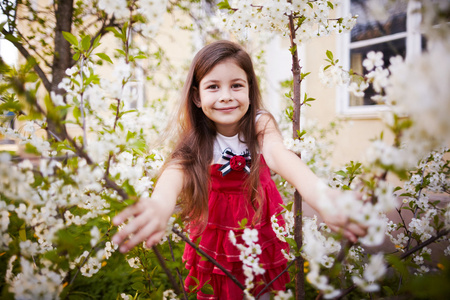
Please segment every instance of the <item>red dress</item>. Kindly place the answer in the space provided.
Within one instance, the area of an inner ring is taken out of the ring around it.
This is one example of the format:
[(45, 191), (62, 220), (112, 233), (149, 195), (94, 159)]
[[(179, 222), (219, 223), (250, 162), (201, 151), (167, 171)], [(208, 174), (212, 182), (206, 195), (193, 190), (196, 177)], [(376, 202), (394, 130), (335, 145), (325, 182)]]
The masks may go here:
[[(191, 240), (196, 241), (200, 237), (199, 247), (216, 260), (226, 269), (230, 272), (244, 285), (245, 279), (243, 272), (242, 263), (239, 259), (240, 250), (229, 240), (229, 231), (234, 230), (238, 243), (244, 243), (241, 237), (243, 230), (238, 229), (238, 222), (245, 218), (248, 220), (247, 226), (251, 225), (254, 214), (254, 210), (247, 199), (247, 194), (242, 187), (247, 175), (244, 171), (237, 171), (233, 170), (224, 176), (219, 170), (221, 164), (213, 164), (211, 168), (211, 181), (210, 185), (208, 222), (205, 230), (199, 235), (191, 235)], [(288, 251), (288, 245), (277, 238), (272, 228), (270, 219), (272, 215), (277, 214), (282, 210), (282, 199), (270, 175), (270, 171), (261, 155), (260, 177), (261, 188), (266, 196), (264, 200), (261, 221), (253, 227), (259, 231), (258, 239), (262, 252), (259, 256), (259, 260), (265, 270), (265, 274), (256, 276), (254, 281), (255, 286), (251, 293), (256, 296), (264, 287), (268, 283), (286, 268), (287, 261), (281, 253), (282, 248)], [(206, 282), (214, 287), (214, 295), (203, 294), (198, 287), (197, 299), (243, 299), (243, 291), (217, 267), (201, 256), (187, 243), (182, 259), (186, 262), (186, 268), (190, 270), (185, 282), (185, 288), (191, 291), (198, 284), (191, 276), (197, 279), (201, 288)], [(286, 283), (290, 282), (290, 275), (286, 272), (277, 279), (264, 293), (274, 290), (285, 290)], [(284, 226), (284, 220), (279, 216), (279, 224)]]

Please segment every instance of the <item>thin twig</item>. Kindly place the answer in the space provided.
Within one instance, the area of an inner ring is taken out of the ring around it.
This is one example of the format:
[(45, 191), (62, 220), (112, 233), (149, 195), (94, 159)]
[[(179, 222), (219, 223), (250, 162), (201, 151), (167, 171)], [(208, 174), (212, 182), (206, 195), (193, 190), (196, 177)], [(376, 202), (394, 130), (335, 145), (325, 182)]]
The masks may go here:
[[(186, 300), (188, 300), (188, 297), (185, 289), (184, 286), (183, 280), (180, 272), (178, 267), (177, 266), (176, 270), (181, 287), (183, 292), (184, 298)], [(172, 259), (175, 263), (175, 257), (173, 251), (172, 244), (169, 237), (167, 239), (171, 254), (172, 258)]]
[(298, 256), (290, 262), (285, 269), (281, 272), (271, 281), (267, 284), (266, 285), (259, 293), (256, 297), (258, 300), (258, 296), (259, 298), (265, 290), (269, 288), (272, 283), (276, 281), (281, 275), (288, 271), (288, 269), (302, 256)]
[(172, 231), (176, 234), (187, 243), (217, 267), (222, 271), (226, 274), (225, 275), (229, 277), (240, 289), (245, 290), (245, 286), (240, 282), (227, 270), (215, 260), (196, 245), (187, 237), (182, 233), (176, 229), (172, 227)]
[(179, 286), (177, 285), (175, 280), (169, 269), (167, 267), (164, 261), (164, 259), (159, 251), (156, 246), (152, 246), (152, 249), (156, 255), (159, 262), (164, 271), (168, 277), (168, 278), (172, 285), (176, 294), (180, 294)]
[(446, 229), (437, 233), (437, 235), (430, 238), (424, 242), (418, 245), (407, 251), (401, 255), (400, 254), (400, 259), (404, 259), (414, 253), (432, 243), (441, 237), (446, 235), (450, 233), (450, 229)]
[(50, 160), (63, 161), (70, 158), (79, 157), (75, 155), (66, 155), (64, 156), (58, 156), (44, 157), (40, 156), (32, 157), (13, 157), (12, 156), (11, 161), (15, 161), (32, 160)]
[[(84, 111), (84, 92), (82, 87), (80, 95), (80, 109), (82, 121), (83, 139), (83, 143), (82, 147), (84, 150), (87, 145), (86, 125), (86, 119)], [(83, 82), (84, 78), (83, 78), (84, 58), (84, 54), (82, 54), (81, 57), (80, 70), (81, 84), (83, 87)]]
[[(450, 229), (447, 229), (437, 233), (437, 235), (430, 238), (424, 242), (418, 245), (406, 252), (402, 254), (399, 258), (402, 260), (406, 258), (416, 252), (420, 250), (426, 246), (432, 243), (443, 236), (448, 234), (450, 233)], [(348, 288), (339, 295), (338, 297), (334, 298), (336, 300), (341, 299), (355, 289), (356, 289), (356, 285), (354, 284)], [(392, 267), (392, 264), (387, 267)]]

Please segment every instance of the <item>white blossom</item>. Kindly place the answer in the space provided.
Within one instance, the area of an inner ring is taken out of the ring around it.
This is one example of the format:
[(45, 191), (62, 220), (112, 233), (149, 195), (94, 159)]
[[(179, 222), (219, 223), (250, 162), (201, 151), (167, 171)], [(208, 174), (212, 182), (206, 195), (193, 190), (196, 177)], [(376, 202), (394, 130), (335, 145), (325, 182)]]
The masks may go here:
[(139, 263), (140, 265), (140, 259), (137, 257), (133, 257), (128, 259), (127, 260), (128, 264), (129, 262), (130, 267), (135, 268), (140, 268)]
[(163, 300), (174, 300), (179, 299), (173, 290), (167, 290), (163, 292)]
[(374, 68), (381, 67), (384, 65), (383, 58), (383, 53), (381, 52), (377, 52), (371, 51), (367, 54), (367, 58), (363, 60), (363, 66), (364, 66), (366, 70), (370, 71), (374, 69)]

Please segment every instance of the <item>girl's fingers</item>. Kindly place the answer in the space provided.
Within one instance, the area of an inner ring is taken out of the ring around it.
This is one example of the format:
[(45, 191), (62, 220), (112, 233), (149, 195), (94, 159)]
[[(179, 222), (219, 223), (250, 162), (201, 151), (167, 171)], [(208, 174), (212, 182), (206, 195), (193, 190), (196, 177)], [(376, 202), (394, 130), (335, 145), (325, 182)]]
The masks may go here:
[(362, 227), (361, 225), (354, 223), (350, 222), (343, 226), (341, 226), (332, 224), (328, 224), (329, 228), (334, 231), (342, 234), (351, 241), (355, 243), (359, 237), (366, 235), (367, 231), (365, 227)]
[(344, 230), (344, 236), (350, 240), (351, 242), (356, 243), (358, 238), (357, 236), (350, 231), (348, 230)]
[(126, 220), (135, 215), (138, 210), (138, 203), (135, 204), (130, 206), (129, 206), (113, 218), (113, 224), (117, 226), (120, 225), (126, 221)]
[(152, 236), (155, 234), (155, 222), (150, 221), (142, 227), (132, 236), (122, 245), (120, 247), (120, 252), (124, 253), (128, 251), (143, 241)]
[(134, 235), (135, 234), (139, 232), (145, 225), (149, 220), (148, 219), (148, 218), (145, 214), (141, 214), (137, 216), (137, 217), (133, 219), (119, 231), (115, 234), (113, 238), (113, 242), (117, 244), (121, 244), (126, 238), (132, 234)]
[(351, 222), (346, 226), (346, 229), (352, 233), (357, 236), (365, 236), (367, 232), (367, 229), (359, 224)]
[(156, 233), (148, 238), (146, 242), (146, 246), (149, 248), (150, 248), (159, 242), (162, 238), (165, 232), (165, 230), (157, 232)]

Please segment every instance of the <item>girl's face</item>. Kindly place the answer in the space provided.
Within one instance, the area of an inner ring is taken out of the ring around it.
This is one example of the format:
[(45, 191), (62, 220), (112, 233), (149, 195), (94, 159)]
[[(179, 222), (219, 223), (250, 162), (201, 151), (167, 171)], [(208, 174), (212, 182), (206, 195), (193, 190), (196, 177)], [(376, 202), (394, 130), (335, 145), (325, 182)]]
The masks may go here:
[(247, 112), (250, 104), (249, 95), (249, 88), (248, 79), (245, 71), (238, 66), (233, 60), (228, 59), (214, 66), (201, 80), (199, 84), (199, 100), (195, 103), (204, 113), (210, 120), (214, 122), (219, 133), (226, 136), (232, 136), (238, 133), (238, 123)]

